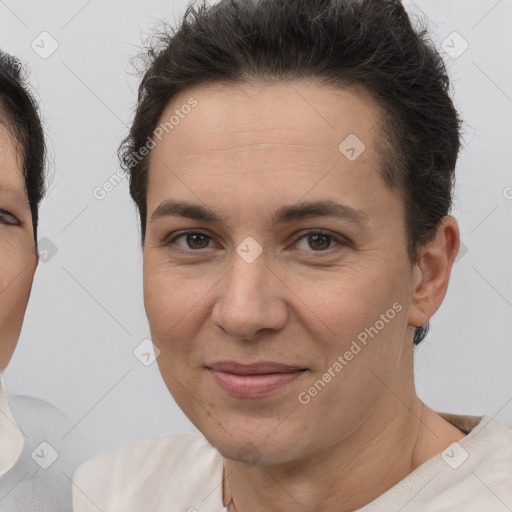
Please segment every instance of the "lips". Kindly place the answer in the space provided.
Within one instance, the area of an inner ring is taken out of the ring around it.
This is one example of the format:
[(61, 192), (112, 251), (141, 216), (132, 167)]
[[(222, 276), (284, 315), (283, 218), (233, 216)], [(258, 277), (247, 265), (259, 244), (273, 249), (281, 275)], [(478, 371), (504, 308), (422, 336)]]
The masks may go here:
[(241, 375), (257, 375), (273, 373), (289, 373), (298, 371), (304, 369), (299, 367), (273, 362), (262, 362), (250, 364), (245, 364), (232, 361), (222, 361), (213, 363), (207, 366), (212, 369), (225, 372)]
[(269, 395), (301, 376), (307, 369), (285, 364), (267, 361), (250, 364), (245, 364), (232, 361), (222, 361), (213, 363), (207, 366), (208, 370), (221, 389), (230, 395), (239, 398), (261, 398)]

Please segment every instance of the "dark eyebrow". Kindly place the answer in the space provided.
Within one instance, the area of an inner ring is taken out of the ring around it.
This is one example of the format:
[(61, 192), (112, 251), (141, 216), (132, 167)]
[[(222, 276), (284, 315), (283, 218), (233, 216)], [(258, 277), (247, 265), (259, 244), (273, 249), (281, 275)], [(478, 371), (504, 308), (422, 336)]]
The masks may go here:
[[(341, 218), (353, 223), (361, 225), (368, 219), (368, 215), (366, 211), (358, 210), (346, 205), (340, 204), (330, 200), (319, 200), (321, 201), (303, 202), (292, 205), (287, 205), (280, 208), (273, 213), (272, 218), (272, 226), (313, 217), (332, 217)], [(192, 203), (186, 202), (168, 200), (163, 202), (159, 205), (151, 216), (151, 222), (162, 217), (175, 216), (187, 218), (206, 222), (219, 223), (225, 222), (220, 217), (206, 207)]]

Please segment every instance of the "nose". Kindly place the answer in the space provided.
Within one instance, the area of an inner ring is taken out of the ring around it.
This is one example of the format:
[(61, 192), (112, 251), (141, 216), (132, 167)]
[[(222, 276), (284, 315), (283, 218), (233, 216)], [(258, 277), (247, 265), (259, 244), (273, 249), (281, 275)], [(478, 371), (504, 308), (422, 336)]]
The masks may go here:
[(286, 325), (288, 314), (286, 296), (290, 293), (283, 281), (268, 265), (263, 253), (254, 261), (250, 263), (246, 261), (236, 253), (233, 258), (233, 266), (224, 279), (219, 284), (219, 293), (212, 312), (212, 320), (215, 325), (236, 339), (249, 340), (256, 340), (263, 330), (280, 330)]

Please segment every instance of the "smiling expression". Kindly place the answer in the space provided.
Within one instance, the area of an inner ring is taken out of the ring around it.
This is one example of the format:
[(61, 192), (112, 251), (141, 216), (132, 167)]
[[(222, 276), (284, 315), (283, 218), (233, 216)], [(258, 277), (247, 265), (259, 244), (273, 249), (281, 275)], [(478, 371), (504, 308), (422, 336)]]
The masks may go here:
[[(409, 364), (414, 327), (410, 323), (412, 273), (407, 254), (403, 205), (398, 192), (388, 189), (379, 172), (381, 156), (376, 149), (380, 111), (365, 94), (296, 82), (241, 87), (216, 85), (190, 89), (175, 97), (161, 117), (162, 123), (193, 95), (199, 104), (171, 131), (165, 134), (150, 154), (147, 198), (148, 214), (144, 252), (144, 299), (153, 341), (160, 351), (158, 363), (165, 382), (180, 407), (201, 432), (226, 456), (236, 458), (239, 448), (250, 441), (275, 461), (292, 460), (349, 436), (384, 398), (387, 383), (403, 379)], [(398, 301), (402, 308), (306, 406), (297, 401), (299, 393), (310, 388), (350, 348), (361, 332), (372, 326)], [(365, 148), (354, 160), (354, 151), (344, 154), (339, 147), (348, 138)], [(266, 366), (280, 363), (288, 368)]]

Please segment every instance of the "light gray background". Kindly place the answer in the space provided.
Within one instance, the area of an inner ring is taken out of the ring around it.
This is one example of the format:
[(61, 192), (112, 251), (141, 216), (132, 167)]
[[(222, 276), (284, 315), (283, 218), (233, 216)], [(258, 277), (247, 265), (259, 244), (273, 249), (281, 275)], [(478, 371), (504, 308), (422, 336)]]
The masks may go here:
[[(40, 238), (49, 238), (58, 252), (39, 266), (20, 342), (4, 380), (8, 392), (32, 395), (53, 403), (93, 440), (94, 452), (136, 439), (195, 429), (173, 402), (159, 374), (156, 363), (146, 368), (133, 354), (134, 348), (150, 335), (142, 304), (142, 272), (138, 220), (125, 180), (100, 201), (92, 193), (118, 171), (116, 148), (127, 132), (134, 105), (138, 78), (127, 74), (130, 59), (159, 20), (179, 21), (186, 2), (157, 0), (74, 1), (0, 0), (0, 47), (24, 60), (31, 68), (31, 82), (40, 100), (53, 161), (49, 193), (41, 209)], [(512, 72), (510, 67), (512, 0), (421, 0), (405, 2), (412, 14), (428, 21), (437, 46), (444, 49), (453, 83), (455, 102), (465, 122), (464, 148), (458, 162), (455, 207), (452, 213), (458, 220), (464, 246), (454, 268), (445, 302), (431, 322), (431, 331), (416, 353), (417, 388), (421, 397), (434, 409), (459, 413), (492, 415), (512, 427), (512, 270), (512, 187), (510, 129), (512, 118)], [(51, 41), (40, 33), (48, 32), (60, 45), (52, 55), (44, 59), (30, 47), (44, 36), (47, 50)], [(469, 46), (459, 57), (465, 40)]]

